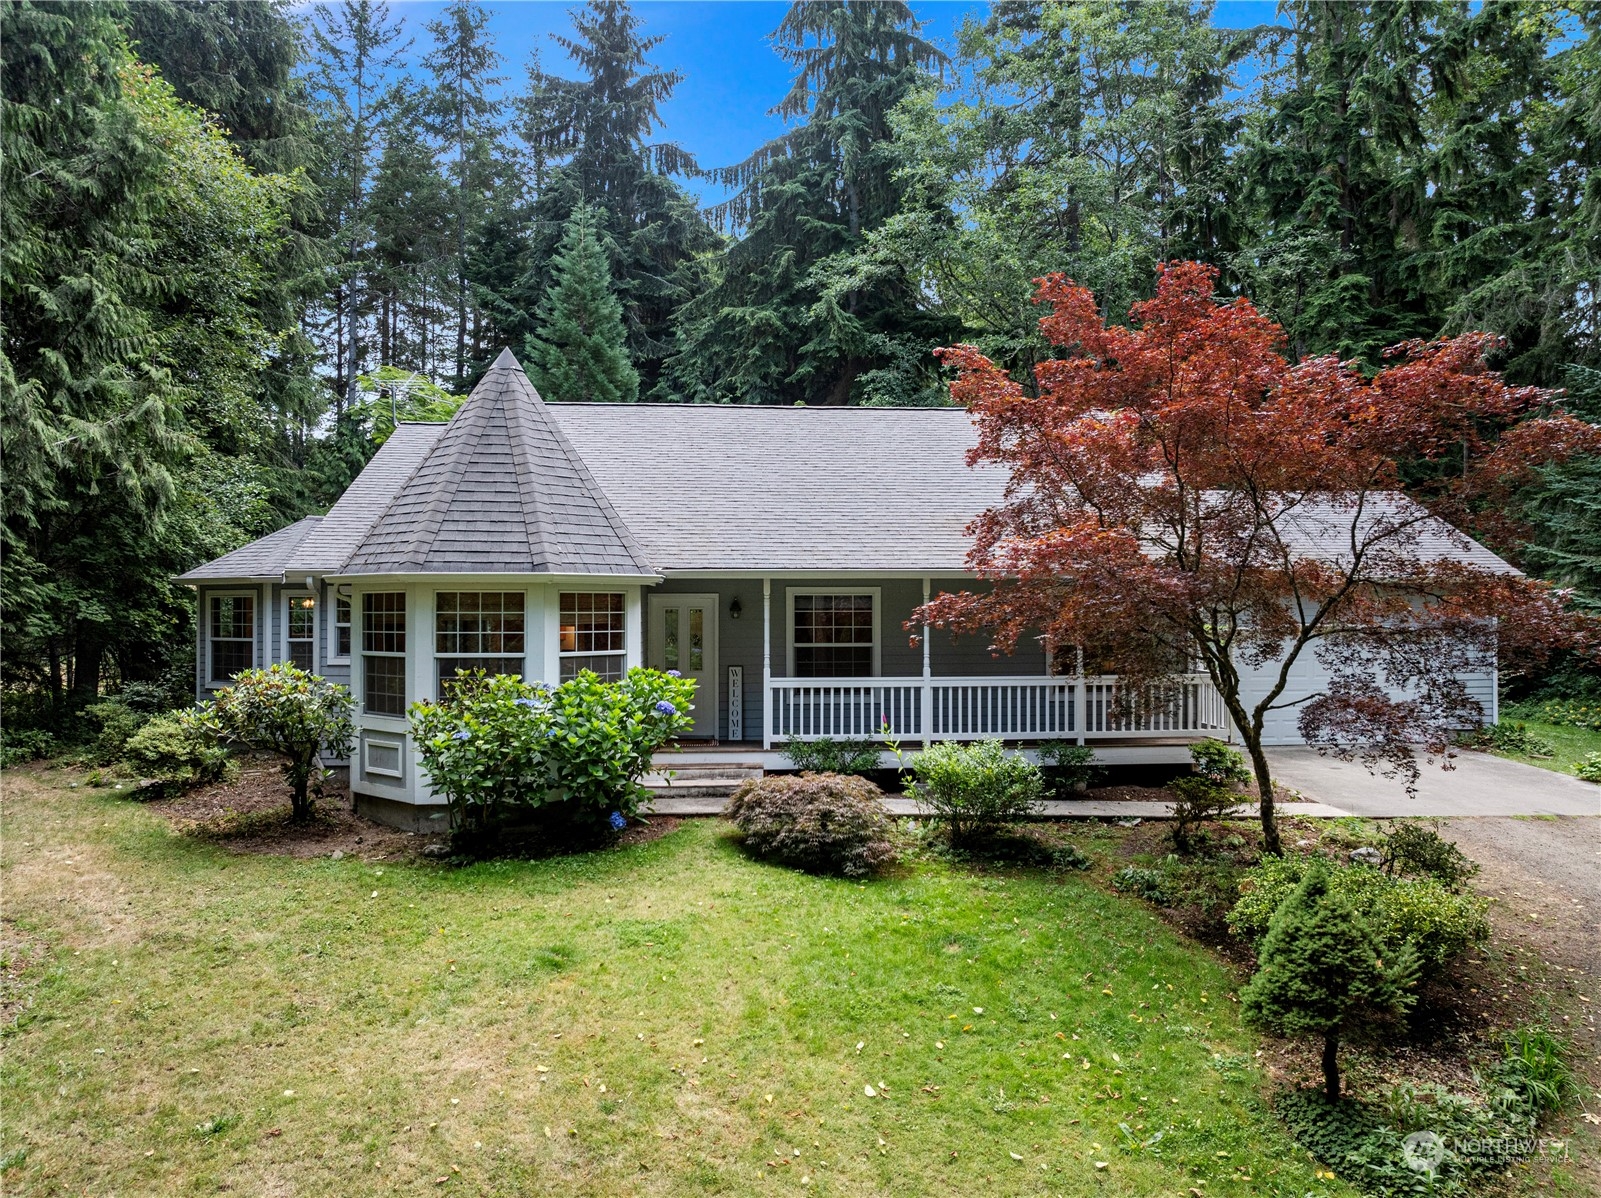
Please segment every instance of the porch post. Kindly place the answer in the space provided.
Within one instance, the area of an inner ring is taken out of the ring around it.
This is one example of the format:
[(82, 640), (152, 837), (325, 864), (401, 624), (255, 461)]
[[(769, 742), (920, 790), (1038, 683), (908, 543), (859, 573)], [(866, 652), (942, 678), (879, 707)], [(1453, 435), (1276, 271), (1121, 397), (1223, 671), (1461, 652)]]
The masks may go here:
[(1076, 673), (1074, 694), (1075, 710), (1074, 724), (1076, 735), (1076, 743), (1081, 746), (1085, 744), (1085, 734), (1087, 719), (1087, 692), (1084, 671), (1084, 659), (1081, 645), (1076, 647)]
[[(922, 683), (920, 695), (920, 718), (923, 742), (926, 749), (930, 745), (933, 708), (931, 678), (931, 656), (929, 634), (929, 625), (926, 618), (922, 625)], [(923, 601), (925, 608), (930, 601), (931, 589), (931, 581), (927, 576), (922, 579)]]
[(771, 579), (765, 576), (762, 580), (763, 604), (762, 697), (761, 705), (762, 715), (762, 742), (764, 751), (771, 749), (773, 718), (772, 714), (771, 663)]

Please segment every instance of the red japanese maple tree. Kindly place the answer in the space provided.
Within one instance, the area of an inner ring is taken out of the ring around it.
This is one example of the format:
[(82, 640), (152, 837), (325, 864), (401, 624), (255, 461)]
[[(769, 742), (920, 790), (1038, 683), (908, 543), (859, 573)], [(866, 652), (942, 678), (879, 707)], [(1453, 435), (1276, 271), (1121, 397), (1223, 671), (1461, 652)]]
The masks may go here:
[[(1263, 731), (1271, 712), (1294, 706), (1307, 741), (1416, 782), (1415, 744), (1447, 760), (1451, 733), (1487, 716), (1461, 683), (1462, 674), (1498, 650), (1504, 658), (1573, 640), (1580, 630), (1562, 595), (1509, 569), (1400, 490), (1400, 462), (1450, 461), (1454, 469), (1429, 498), (1455, 514), (1471, 509), (1474, 486), (1598, 443), (1600, 430), (1560, 413), (1551, 391), (1508, 385), (1484, 364), (1495, 339), (1481, 334), (1397, 346), (1375, 377), (1332, 358), (1288, 360), (1281, 330), (1246, 301), (1214, 298), (1215, 270), (1186, 261), (1162, 267), (1155, 297), (1131, 308), (1131, 328), (1107, 325), (1090, 291), (1058, 275), (1039, 280), (1038, 300), (1052, 305), (1040, 328), (1064, 356), (1039, 365), (1032, 393), (966, 344), (939, 351), (960, 372), (951, 394), (970, 409), (980, 436), (969, 463), (998, 462), (1012, 471), (1005, 502), (974, 521), (970, 564), (993, 590), (937, 596), (916, 618), (945, 629), (990, 634), (996, 652), (1011, 652), (1025, 636), (1080, 649), (1103, 669), (1122, 676), (1126, 695), (1162, 675), (1203, 669), (1217, 689), (1255, 773), (1266, 850), (1280, 850)], [(1290, 696), (1292, 668), (1313, 653), (1331, 681), (1314, 696)]]

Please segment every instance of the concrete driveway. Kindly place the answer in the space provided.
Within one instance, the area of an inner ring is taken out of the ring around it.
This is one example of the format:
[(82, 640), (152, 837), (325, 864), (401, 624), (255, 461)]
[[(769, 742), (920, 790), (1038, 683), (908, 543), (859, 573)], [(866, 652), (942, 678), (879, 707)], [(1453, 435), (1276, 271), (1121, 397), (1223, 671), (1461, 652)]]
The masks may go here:
[(1454, 769), (1448, 771), (1420, 762), (1422, 772), (1415, 799), (1407, 798), (1402, 780), (1369, 773), (1362, 765), (1320, 756), (1313, 748), (1271, 748), (1267, 752), (1275, 780), (1306, 798), (1355, 815), (1374, 817), (1502, 817), (1524, 815), (1601, 816), (1601, 786), (1547, 770), (1477, 752), (1464, 752), (1453, 759)]

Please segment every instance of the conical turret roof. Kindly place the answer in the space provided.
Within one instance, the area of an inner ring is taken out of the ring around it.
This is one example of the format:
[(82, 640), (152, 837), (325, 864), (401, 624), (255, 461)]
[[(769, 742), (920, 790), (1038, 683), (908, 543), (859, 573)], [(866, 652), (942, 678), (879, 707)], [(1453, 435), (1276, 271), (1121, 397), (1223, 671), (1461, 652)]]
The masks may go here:
[(411, 476), (400, 489), (345, 567), (347, 573), (520, 573), (653, 575), (647, 558), (553, 418), (513, 354), (504, 349)]

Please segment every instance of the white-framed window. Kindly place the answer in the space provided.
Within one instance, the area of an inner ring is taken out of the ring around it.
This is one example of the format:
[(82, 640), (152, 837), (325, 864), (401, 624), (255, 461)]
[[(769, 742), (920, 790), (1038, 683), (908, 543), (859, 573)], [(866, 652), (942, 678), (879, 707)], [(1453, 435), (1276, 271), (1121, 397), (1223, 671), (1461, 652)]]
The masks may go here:
[(316, 599), (313, 595), (292, 593), (286, 597), (285, 659), (300, 669), (310, 672), (314, 669), (316, 626)]
[(404, 592), (366, 592), (361, 597), (363, 700), (364, 711), (373, 714), (403, 717), (406, 711), (406, 597)]
[(564, 592), (559, 594), (559, 678), (565, 682), (584, 670), (590, 670), (606, 681), (620, 681), (626, 673), (625, 594), (610, 592)]
[(880, 619), (881, 597), (879, 588), (855, 588), (791, 590), (787, 591), (788, 671), (790, 677), (874, 677), (880, 674)]
[(435, 593), (435, 652), (437, 685), (441, 695), (459, 670), (483, 670), (491, 676), (499, 674), (520, 675), (524, 674), (525, 630), (525, 596), (523, 592), (452, 592)]
[(351, 631), (352, 602), (349, 594), (341, 595), (336, 590), (333, 597), (332, 643), (330, 655), (331, 660), (347, 663), (351, 655), (352, 636)]
[(209, 595), (207, 616), (208, 680), (213, 684), (226, 684), (239, 672), (254, 667), (256, 638), (256, 596), (251, 593), (228, 593)]

